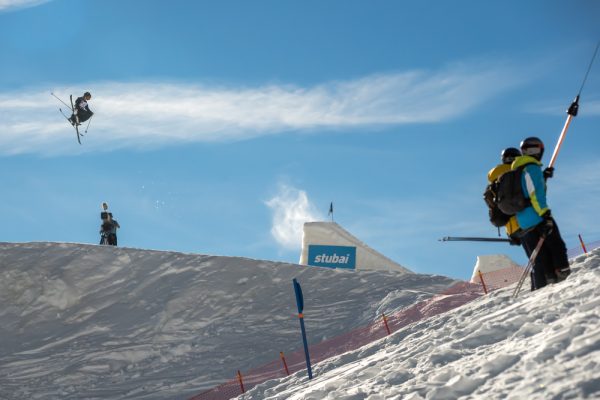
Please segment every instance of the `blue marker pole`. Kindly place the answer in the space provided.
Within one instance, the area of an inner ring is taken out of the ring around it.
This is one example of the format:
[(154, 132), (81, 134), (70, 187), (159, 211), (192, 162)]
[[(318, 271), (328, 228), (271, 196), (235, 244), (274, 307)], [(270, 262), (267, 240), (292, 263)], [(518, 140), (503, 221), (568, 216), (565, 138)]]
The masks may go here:
[(303, 306), (304, 308), (302, 291), (300, 285), (294, 277), (293, 284), (295, 292), (299, 318), (302, 336), (304, 348), (307, 367), (309, 380), (312, 379), (312, 372), (309, 353), (305, 328), (303, 316)]

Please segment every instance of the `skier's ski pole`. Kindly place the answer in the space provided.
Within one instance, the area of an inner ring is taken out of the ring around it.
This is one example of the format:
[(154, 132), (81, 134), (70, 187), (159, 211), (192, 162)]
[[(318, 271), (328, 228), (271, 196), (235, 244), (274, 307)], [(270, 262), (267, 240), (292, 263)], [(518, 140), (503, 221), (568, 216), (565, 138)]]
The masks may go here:
[(579, 92), (567, 111), (568, 116), (562, 130), (554, 150), (550, 161), (548, 167), (553, 167), (569, 127), (571, 121), (573, 117), (577, 116), (580, 96), (587, 79), (593, 63), (597, 54), (598, 50), (600, 46), (600, 41), (596, 47), (596, 48), (585, 75), (581, 86)]
[(470, 241), (491, 242), (506, 242), (510, 243), (510, 239), (500, 238), (475, 237), (452, 237), (448, 236), (437, 240), (440, 241), (444, 241), (442, 242), (451, 241)]
[(88, 124), (86, 128), (85, 133), (87, 134), (89, 127), (91, 123), (91, 119), (93, 118), (93, 114), (88, 121)]
[(54, 93), (51, 92), (51, 95), (54, 97), (71, 109), (72, 109), (72, 107), (66, 103), (61, 99), (57, 97)]
[(522, 274), (514, 291), (512, 297), (515, 298), (517, 297), (528, 274), (529, 275), (532, 269), (538, 254), (545, 240), (545, 236), (542, 236), (539, 240), (537, 244), (528, 261), (528, 263)]

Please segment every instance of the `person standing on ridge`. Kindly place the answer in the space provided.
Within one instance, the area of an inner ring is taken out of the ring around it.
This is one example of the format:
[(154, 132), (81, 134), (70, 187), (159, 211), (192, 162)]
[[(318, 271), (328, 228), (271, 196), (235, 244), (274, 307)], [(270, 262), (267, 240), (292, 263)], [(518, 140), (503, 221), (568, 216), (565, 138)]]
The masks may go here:
[(528, 257), (530, 257), (540, 239), (545, 236), (543, 244), (535, 260), (531, 274), (532, 290), (540, 289), (548, 284), (563, 281), (570, 273), (566, 246), (561, 236), (557, 225), (548, 206), (546, 198), (546, 179), (552, 177), (553, 170), (548, 168), (542, 172), (541, 161), (544, 151), (544, 144), (538, 137), (530, 137), (523, 140), (520, 145), (522, 156), (516, 158), (511, 167), (513, 171), (522, 167), (521, 185), (525, 198), (529, 200), (530, 204), (516, 214), (517, 221), (524, 233), (521, 239), (524, 248)]
[(102, 204), (101, 218), (102, 222), (100, 231), (101, 237), (100, 245), (108, 245), (117, 246), (117, 229), (121, 227), (118, 222), (113, 217), (112, 213), (108, 209), (108, 205), (105, 201)]
[(504, 226), (512, 245), (517, 245), (521, 244), (519, 237), (521, 232), (516, 216), (509, 216), (505, 214), (500, 210), (495, 202), (495, 198), (497, 193), (497, 183), (499, 178), (505, 173), (511, 170), (511, 163), (518, 157), (522, 155), (518, 148), (505, 148), (501, 153), (501, 163), (496, 166), (489, 171), (487, 176), (488, 180), (488, 185), (484, 193), (484, 199), (489, 209), (489, 218), (491, 223), (498, 228)]
[(68, 119), (71, 124), (75, 126), (87, 121), (94, 114), (89, 108), (88, 101), (91, 100), (91, 96), (90, 92), (85, 92), (82, 97), (79, 97), (76, 99), (73, 113), (69, 119)]

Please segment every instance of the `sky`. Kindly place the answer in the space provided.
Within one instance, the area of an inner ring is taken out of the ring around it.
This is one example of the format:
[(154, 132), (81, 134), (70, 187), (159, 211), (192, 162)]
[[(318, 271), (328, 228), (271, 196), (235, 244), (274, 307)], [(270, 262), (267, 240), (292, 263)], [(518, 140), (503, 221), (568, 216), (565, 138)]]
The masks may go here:
[[(600, 3), (593, 1), (410, 2), (406, 1), (205, 2), (187, 1), (0, 1), (0, 180), (2, 186), (0, 242), (46, 241), (98, 243), (100, 203), (106, 201), (120, 225), (119, 246), (246, 257), (287, 262), (299, 261), (303, 222), (329, 220), (329, 204), (334, 203), (334, 220), (374, 249), (413, 271), (469, 279), (478, 255), (504, 253), (524, 264), (524, 250), (502, 244), (441, 243), (443, 236), (497, 236), (482, 198), (487, 172), (499, 162), (500, 151), (534, 134), (547, 144), (547, 161), (566, 119), (565, 110), (578, 92), (600, 36)], [(600, 150), (600, 60), (595, 61), (582, 92), (579, 115), (574, 119), (555, 166), (555, 176), (549, 183), (548, 202), (569, 248), (578, 246), (578, 234), (588, 241), (599, 240)], [(90, 107), (95, 113), (79, 146), (74, 131), (58, 111), (65, 106), (49, 94), (53, 93), (65, 101), (91, 91)]]

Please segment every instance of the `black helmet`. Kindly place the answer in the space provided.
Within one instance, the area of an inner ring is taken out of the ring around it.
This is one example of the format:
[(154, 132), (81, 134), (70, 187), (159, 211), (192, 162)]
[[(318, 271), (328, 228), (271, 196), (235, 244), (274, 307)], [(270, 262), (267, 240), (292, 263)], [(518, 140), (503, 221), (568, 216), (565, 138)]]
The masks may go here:
[(90, 97), (91, 99), (91, 95), (90, 92), (85, 92), (84, 95), (84, 97)]
[(539, 161), (542, 157), (544, 152), (544, 144), (539, 138), (535, 137), (530, 137), (525, 139), (521, 142), (520, 147), (522, 154), (531, 156), (535, 158)]
[(511, 164), (515, 159), (517, 157), (521, 156), (521, 152), (516, 148), (511, 147), (504, 149), (501, 153), (501, 159), (503, 164)]

